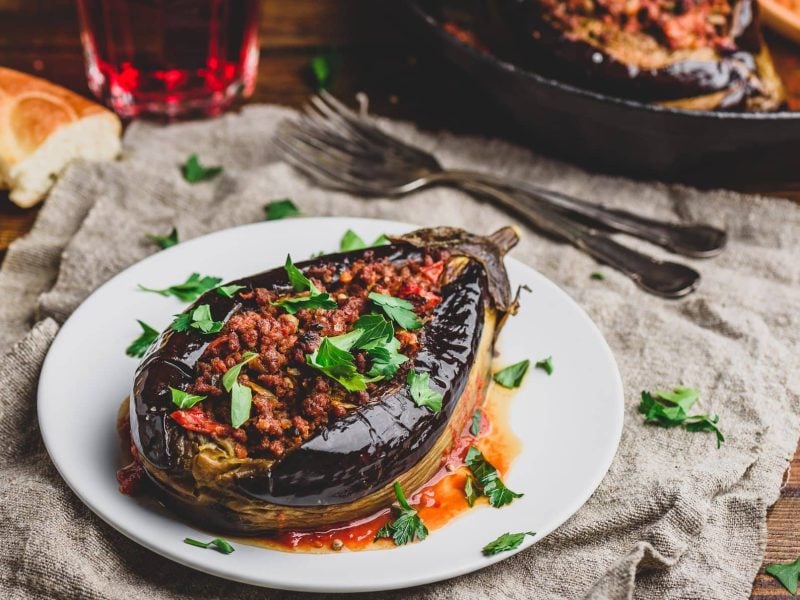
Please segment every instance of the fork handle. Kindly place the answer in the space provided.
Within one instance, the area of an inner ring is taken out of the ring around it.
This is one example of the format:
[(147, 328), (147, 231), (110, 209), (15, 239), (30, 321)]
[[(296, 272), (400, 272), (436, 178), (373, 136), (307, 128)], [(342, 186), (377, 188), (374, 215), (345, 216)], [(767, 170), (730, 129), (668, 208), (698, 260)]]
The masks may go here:
[(522, 203), (504, 190), (472, 180), (463, 182), (461, 186), (465, 190), (489, 197), (500, 205), (521, 217), (528, 223), (536, 228), (565, 240), (596, 259), (624, 273), (641, 288), (653, 294), (667, 298), (677, 298), (687, 295), (697, 287), (700, 277), (698, 272), (683, 264), (659, 260), (619, 243), (608, 236), (594, 229), (573, 222), (544, 205), (535, 207)]
[(623, 210), (613, 209), (586, 201), (521, 180), (509, 180), (492, 175), (470, 171), (446, 170), (438, 174), (460, 183), (474, 181), (510, 191), (523, 194), (548, 205), (555, 210), (581, 216), (597, 225), (604, 226), (613, 230), (635, 236), (679, 254), (697, 258), (704, 258), (717, 255), (725, 247), (727, 235), (724, 231), (706, 224), (689, 225), (670, 223), (639, 216)]

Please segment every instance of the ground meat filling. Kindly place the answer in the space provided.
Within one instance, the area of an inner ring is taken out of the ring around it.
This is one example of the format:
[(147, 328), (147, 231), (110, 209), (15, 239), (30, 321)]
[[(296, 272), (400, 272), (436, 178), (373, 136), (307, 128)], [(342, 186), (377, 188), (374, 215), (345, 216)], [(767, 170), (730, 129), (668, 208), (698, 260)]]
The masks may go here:
[[(367, 296), (371, 291), (403, 298), (411, 302), (417, 315), (424, 321), (441, 300), (440, 283), (448, 256), (445, 251), (433, 251), (417, 258), (397, 262), (377, 258), (370, 252), (344, 269), (333, 263), (321, 263), (306, 270), (305, 274), (321, 291), (328, 292), (338, 305), (336, 309), (301, 309), (294, 316), (271, 303), (283, 297), (268, 289), (258, 288), (239, 294), (256, 307), (233, 315), (219, 334), (208, 346), (195, 368), (195, 380), (187, 391), (208, 397), (190, 409), (174, 411), (171, 418), (186, 429), (222, 438), (232, 438), (237, 457), (279, 458), (311, 437), (321, 428), (368, 401), (379, 384), (369, 383), (364, 391), (348, 392), (339, 383), (307, 365), (305, 356), (318, 349), (323, 336), (337, 336), (351, 331), (359, 317), (374, 310)], [(251, 418), (238, 428), (231, 427), (230, 394), (223, 388), (222, 377), (227, 370), (241, 361), (243, 352), (259, 353), (242, 369), (238, 382), (253, 389)], [(419, 333), (400, 329), (395, 323), (395, 336), (401, 344), (400, 351), (411, 359), (419, 351)], [(355, 351), (354, 356), (358, 372), (365, 373), (372, 367), (366, 352)], [(405, 376), (402, 369), (395, 377)]]

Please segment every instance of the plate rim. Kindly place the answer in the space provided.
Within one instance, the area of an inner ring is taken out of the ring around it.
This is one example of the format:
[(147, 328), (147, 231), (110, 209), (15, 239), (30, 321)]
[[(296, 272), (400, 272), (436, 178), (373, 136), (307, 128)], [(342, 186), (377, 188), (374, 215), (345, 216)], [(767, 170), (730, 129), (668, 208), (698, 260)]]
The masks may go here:
[[(616, 358), (601, 331), (584, 309), (562, 288), (531, 266), (512, 256), (504, 258), (528, 271), (537, 279), (539, 284), (550, 287), (578, 313), (597, 339), (613, 370), (612, 377), (615, 397), (613, 443), (607, 449), (595, 472), (595, 477), (584, 486), (585, 493), (575, 495), (551, 521), (551, 526), (537, 531), (535, 537), (527, 537), (517, 549), (488, 557), (482, 557), (479, 567), (469, 562), (444, 571), (433, 571), (408, 583), (399, 583), (379, 586), (353, 584), (347, 587), (333, 588), (315, 584), (281, 584), (255, 577), (240, 576), (213, 563), (195, 559), (153, 542), (128, 527), (111, 519), (100, 506), (82, 492), (65, 474), (65, 469), (52, 449), (54, 438), (50, 438), (48, 418), (43, 411), (46, 374), (52, 363), (64, 331), (70, 332), (70, 323), (78, 320), (88, 301), (121, 278), (131, 269), (154, 262), (175, 248), (169, 248), (154, 253), (128, 266), (111, 277), (86, 296), (60, 327), (43, 361), (37, 385), (36, 404), (37, 418), (42, 438), (49, 457), (61, 478), (82, 503), (104, 522), (132, 541), (160, 555), (186, 567), (224, 579), (270, 589), (319, 593), (354, 593), (397, 590), (443, 581), (483, 569), (511, 557), (537, 543), (563, 524), (586, 503), (606, 476), (618, 451), (622, 435), (624, 416), (624, 387)], [(330, 224), (338, 223), (349, 228), (360, 223), (411, 230), (422, 225), (388, 219), (355, 217), (310, 216), (291, 220), (301, 222), (318, 221)], [(217, 236), (231, 235), (227, 232), (285, 226), (286, 221), (260, 221), (221, 229), (181, 242), (180, 246), (200, 245)], [(178, 516), (169, 515), (172, 520), (183, 522)], [(319, 556), (337, 556), (324, 553)]]

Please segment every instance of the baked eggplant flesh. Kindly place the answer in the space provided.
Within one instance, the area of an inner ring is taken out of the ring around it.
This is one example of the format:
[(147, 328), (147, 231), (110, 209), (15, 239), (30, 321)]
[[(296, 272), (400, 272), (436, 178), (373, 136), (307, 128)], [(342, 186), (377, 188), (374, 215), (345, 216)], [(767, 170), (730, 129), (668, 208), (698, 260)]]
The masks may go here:
[(785, 93), (760, 30), (757, 3), (753, 0), (530, 0), (500, 0), (507, 20), (528, 49), (526, 56), (539, 70), (555, 77), (610, 94), (682, 108), (704, 110), (773, 111), (784, 106)]
[[(494, 340), (507, 315), (516, 310), (502, 258), (519, 240), (514, 230), (507, 227), (485, 238), (452, 228), (423, 229), (391, 239), (387, 245), (319, 257), (290, 267), (286, 266), (232, 282), (230, 298), (213, 289), (196, 300), (185, 316), (207, 305), (217, 333), (204, 333), (199, 327), (172, 327), (162, 333), (137, 369), (130, 404), (131, 438), (144, 469), (166, 502), (189, 518), (225, 532), (249, 535), (282, 530), (313, 528), (362, 518), (392, 504), (394, 481), (410, 492), (435, 475), (476, 409), (483, 402), (490, 379)], [(349, 365), (321, 368), (323, 353), (336, 352)], [(251, 398), (244, 416), (239, 408), (234, 407), (234, 394)], [(383, 345), (396, 360), (376, 352), (373, 344)], [(180, 408), (173, 395), (197, 402)]]

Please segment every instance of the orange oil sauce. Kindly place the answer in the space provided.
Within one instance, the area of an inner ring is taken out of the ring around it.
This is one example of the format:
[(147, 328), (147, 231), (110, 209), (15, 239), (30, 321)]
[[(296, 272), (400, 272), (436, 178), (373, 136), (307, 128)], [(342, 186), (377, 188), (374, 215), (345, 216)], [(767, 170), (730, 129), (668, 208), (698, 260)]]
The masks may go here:
[[(473, 436), (469, 430), (473, 419), (469, 419), (465, 430), (443, 462), (442, 467), (431, 480), (408, 497), (412, 506), (418, 510), (419, 516), (430, 531), (436, 530), (470, 509), (463, 491), (468, 468), (462, 463), (470, 445), (475, 445), (499, 472), (501, 477), (505, 476), (522, 447), (521, 442), (512, 431), (509, 420), (510, 405), (515, 392), (492, 384), (481, 412), (482, 417), (479, 435)], [(355, 521), (318, 530), (288, 531), (268, 536), (241, 538), (236, 539), (241, 543), (260, 546), (278, 550), (314, 553), (331, 552), (335, 548), (353, 551), (395, 547), (390, 539), (373, 540), (379, 529), (391, 519), (391, 511), (388, 507), (375, 514)], [(486, 498), (482, 497), (477, 500), (473, 510), (486, 503)]]

